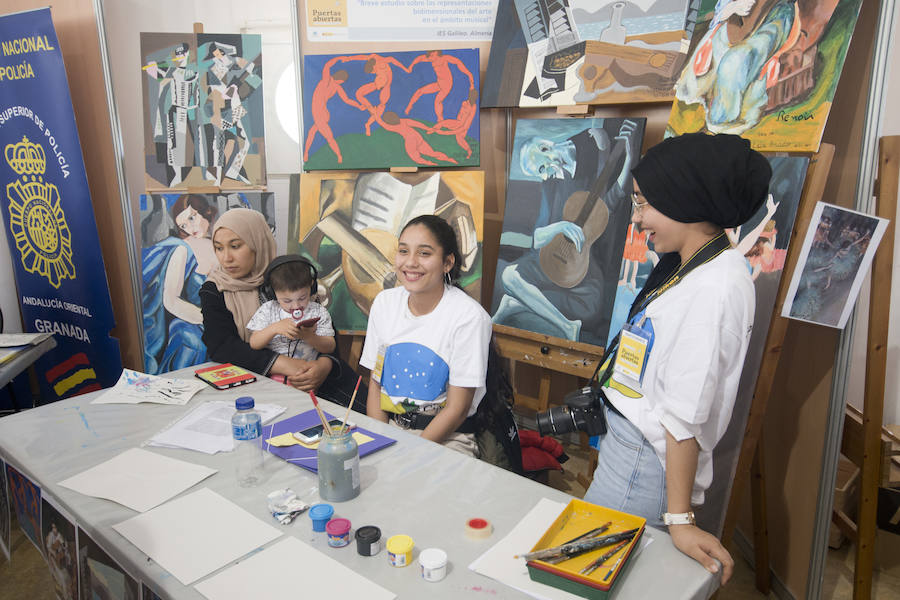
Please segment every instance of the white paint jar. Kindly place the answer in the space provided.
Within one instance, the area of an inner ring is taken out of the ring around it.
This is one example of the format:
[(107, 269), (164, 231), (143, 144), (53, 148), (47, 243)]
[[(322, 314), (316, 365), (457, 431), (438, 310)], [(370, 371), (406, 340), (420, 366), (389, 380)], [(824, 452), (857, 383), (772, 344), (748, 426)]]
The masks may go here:
[(422, 578), (430, 582), (437, 582), (442, 580), (446, 576), (447, 570), (447, 555), (445, 551), (437, 548), (429, 548), (421, 551), (419, 557)]

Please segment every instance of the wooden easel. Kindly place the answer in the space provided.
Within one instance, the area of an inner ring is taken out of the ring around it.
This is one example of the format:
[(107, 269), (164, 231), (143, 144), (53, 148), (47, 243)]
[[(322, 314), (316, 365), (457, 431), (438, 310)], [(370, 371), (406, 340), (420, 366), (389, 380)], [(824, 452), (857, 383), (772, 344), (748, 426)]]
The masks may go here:
[[(732, 538), (739, 514), (740, 503), (746, 483), (750, 478), (754, 537), (755, 567), (758, 590), (767, 594), (770, 588), (769, 572), (768, 539), (764, 463), (759, 444), (767, 403), (772, 391), (780, 355), (789, 321), (780, 316), (790, 282), (790, 277), (783, 276), (780, 282), (752, 400), (726, 511), (721, 537), (723, 544), (728, 545)], [(811, 157), (794, 225), (790, 247), (783, 271), (784, 275), (792, 273), (797, 265), (802, 241), (805, 237), (816, 203), (821, 199), (836, 147), (829, 144), (822, 144), (819, 151)]]
[(841, 451), (861, 468), (857, 524), (853, 524), (843, 513), (835, 512), (832, 519), (850, 539), (856, 542), (853, 599), (864, 600), (871, 597), (878, 492), (878, 488), (891, 482), (891, 466), (892, 440), (883, 438), (882, 429), (891, 287), (897, 197), (900, 182), (900, 136), (882, 137), (879, 144), (879, 170), (874, 192), (876, 199), (876, 215), (890, 221), (873, 259), (868, 327), (865, 380), (864, 407), (859, 423), (852, 413), (846, 417)]

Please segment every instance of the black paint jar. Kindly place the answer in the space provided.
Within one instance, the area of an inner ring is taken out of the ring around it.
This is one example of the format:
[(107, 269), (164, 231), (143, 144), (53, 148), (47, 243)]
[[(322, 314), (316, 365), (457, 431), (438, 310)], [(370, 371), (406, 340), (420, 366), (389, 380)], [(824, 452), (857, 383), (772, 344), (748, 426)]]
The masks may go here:
[(375, 526), (364, 526), (357, 529), (355, 536), (357, 544), (358, 553), (363, 556), (373, 556), (379, 553), (381, 549), (381, 532), (379, 528)]

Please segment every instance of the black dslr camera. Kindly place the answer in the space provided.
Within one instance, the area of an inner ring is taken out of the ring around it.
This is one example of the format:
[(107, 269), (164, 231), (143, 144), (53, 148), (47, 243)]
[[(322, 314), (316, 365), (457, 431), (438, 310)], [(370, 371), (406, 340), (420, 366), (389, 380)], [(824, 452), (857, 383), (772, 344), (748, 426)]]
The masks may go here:
[(547, 411), (536, 415), (537, 429), (540, 435), (554, 434), (558, 435), (567, 433), (577, 430), (583, 431), (590, 436), (602, 435), (606, 433), (607, 428), (603, 404), (602, 392), (599, 387), (588, 386), (569, 393), (563, 399), (564, 404), (560, 406), (554, 406)]

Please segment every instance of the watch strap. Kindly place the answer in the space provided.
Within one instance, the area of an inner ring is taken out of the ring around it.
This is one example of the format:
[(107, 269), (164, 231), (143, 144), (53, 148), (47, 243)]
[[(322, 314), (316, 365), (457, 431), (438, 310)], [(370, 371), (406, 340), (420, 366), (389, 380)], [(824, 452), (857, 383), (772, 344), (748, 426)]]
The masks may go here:
[(662, 517), (665, 525), (696, 525), (694, 511), (689, 511), (684, 513), (663, 513)]

